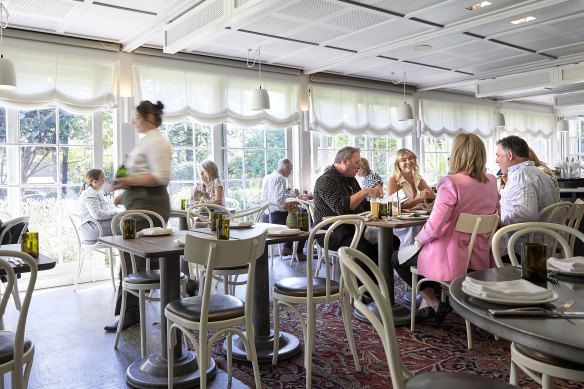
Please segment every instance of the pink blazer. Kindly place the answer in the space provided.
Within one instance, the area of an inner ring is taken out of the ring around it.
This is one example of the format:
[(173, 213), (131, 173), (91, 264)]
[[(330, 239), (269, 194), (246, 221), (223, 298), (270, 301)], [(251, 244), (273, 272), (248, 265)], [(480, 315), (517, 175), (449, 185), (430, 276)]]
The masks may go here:
[[(424, 245), (419, 253), (417, 265), (420, 274), (437, 281), (451, 281), (466, 273), (466, 261), (470, 234), (458, 232), (454, 230), (460, 213), (484, 215), (492, 214), (496, 212), (500, 213), (500, 196), (497, 190), (496, 179), (493, 175), (488, 174), (489, 183), (482, 183), (464, 173), (444, 177), (437, 183), (437, 194), (434, 207), (430, 217), (418, 235), (418, 241)], [(468, 268), (475, 270), (481, 270), (495, 266), (488, 243), (488, 234), (477, 235)]]

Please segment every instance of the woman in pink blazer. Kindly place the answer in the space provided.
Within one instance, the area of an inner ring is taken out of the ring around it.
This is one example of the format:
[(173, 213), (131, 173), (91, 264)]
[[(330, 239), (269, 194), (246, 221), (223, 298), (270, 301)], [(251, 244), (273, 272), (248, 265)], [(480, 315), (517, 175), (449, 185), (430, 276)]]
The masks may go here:
[[(450, 168), (449, 175), (442, 178), (437, 185), (437, 197), (430, 217), (415, 239), (423, 246), (418, 254), (400, 264), (396, 251), (392, 256), (392, 264), (400, 276), (411, 286), (410, 266), (417, 266), (419, 274), (437, 281), (451, 281), (467, 272), (466, 264), (468, 245), (470, 238), (469, 234), (458, 232), (454, 230), (460, 213), (487, 215), (497, 212), (500, 214), (500, 196), (497, 189), (496, 179), (493, 175), (485, 173), (486, 153), (484, 142), (475, 134), (460, 134), (455, 137), (452, 151), (449, 161)], [(433, 283), (425, 282), (421, 291), (422, 302), (416, 315), (416, 319), (425, 320), (434, 318), (440, 326), (451, 309), (448, 304), (440, 302), (434, 293)], [(490, 253), (487, 234), (477, 236), (468, 269), (479, 270), (494, 267), (493, 257)]]

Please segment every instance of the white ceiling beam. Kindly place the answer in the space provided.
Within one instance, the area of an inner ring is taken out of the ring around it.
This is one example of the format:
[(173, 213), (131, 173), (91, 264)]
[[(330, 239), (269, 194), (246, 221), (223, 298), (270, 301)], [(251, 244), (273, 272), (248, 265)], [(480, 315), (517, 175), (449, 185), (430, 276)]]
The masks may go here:
[(77, 2), (76, 6), (66, 15), (64, 16), (62, 20), (57, 26), (55, 30), (56, 34), (65, 34), (67, 29), (91, 6), (94, 0), (84, 0), (83, 3)]
[(309, 74), (326, 71), (342, 63), (345, 63), (355, 59), (355, 57), (362, 57), (375, 56), (387, 51), (406, 46), (416, 44), (421, 38), (428, 39), (436, 38), (454, 33), (458, 33), (508, 17), (516, 15), (518, 13), (524, 13), (565, 2), (570, 0), (530, 0), (501, 9), (473, 17), (460, 22), (450, 24), (441, 29), (436, 31), (420, 33), (408, 36), (391, 42), (378, 45), (365, 49), (356, 54), (351, 53), (328, 61), (324, 61), (312, 67), (305, 68), (305, 73)]

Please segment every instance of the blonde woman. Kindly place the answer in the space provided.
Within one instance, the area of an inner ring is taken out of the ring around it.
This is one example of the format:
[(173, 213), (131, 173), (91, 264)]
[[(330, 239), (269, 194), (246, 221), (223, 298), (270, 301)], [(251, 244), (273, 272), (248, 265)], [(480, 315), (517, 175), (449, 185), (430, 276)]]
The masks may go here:
[(530, 147), (529, 150), (529, 159), (535, 163), (533, 164), (537, 167), (550, 178), (553, 182), (556, 188), (557, 196), (558, 194), (558, 200), (560, 197), (560, 193), (559, 184), (553, 172), (547, 166), (547, 165), (540, 161), (536, 154), (535, 153)]
[(383, 190), (383, 182), (380, 176), (376, 173), (371, 170), (368, 160), (365, 158), (361, 158), (359, 168), (357, 172), (357, 175), (364, 178), (361, 186), (363, 189), (367, 188), (371, 188), (378, 187)]
[(224, 205), (224, 190), (222, 182), (220, 178), (217, 166), (213, 161), (205, 160), (199, 164), (199, 174), (201, 179), (195, 186), (192, 196), (192, 200), (220, 205)]
[[(84, 217), (95, 219), (100, 223), (104, 236), (112, 236), (111, 224), (111, 220), (118, 212), (117, 208), (107, 202), (104, 197), (103, 192), (103, 188), (107, 182), (107, 178), (102, 170), (94, 168), (87, 171), (84, 177), (84, 182), (82, 186), (79, 201), (79, 214)], [(96, 241), (99, 236), (99, 231), (97, 227), (94, 223), (89, 222), (81, 225), (81, 229), (84, 239), (88, 241)]]
[(408, 199), (400, 205), (402, 209), (410, 209), (422, 203), (427, 199), (433, 200), (436, 196), (423, 178), (419, 174), (416, 155), (410, 150), (404, 148), (397, 151), (396, 156), (396, 160), (394, 163), (394, 174), (389, 178), (388, 185), (388, 194), (391, 195), (395, 193), (402, 189)]

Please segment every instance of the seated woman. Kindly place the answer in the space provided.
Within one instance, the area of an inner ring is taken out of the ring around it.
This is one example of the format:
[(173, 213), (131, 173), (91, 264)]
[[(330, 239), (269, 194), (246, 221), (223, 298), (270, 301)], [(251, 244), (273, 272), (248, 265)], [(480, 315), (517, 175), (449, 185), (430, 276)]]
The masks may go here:
[(383, 182), (380, 176), (376, 173), (371, 170), (368, 160), (365, 158), (360, 158), (360, 166), (357, 172), (357, 176), (365, 178), (364, 179), (361, 185), (362, 189), (378, 187), (383, 190)]
[(208, 203), (220, 205), (224, 206), (224, 191), (222, 182), (219, 176), (217, 165), (213, 161), (207, 160), (200, 163), (199, 170), (201, 181), (197, 182), (193, 191), (192, 200), (204, 203)]
[[(396, 156), (396, 160), (394, 163), (394, 174), (389, 178), (388, 185), (388, 195), (392, 195), (399, 190), (403, 191), (408, 199), (400, 205), (402, 209), (410, 209), (417, 206), (423, 206), (423, 202), (427, 199), (433, 200), (436, 196), (424, 179), (419, 175), (416, 155), (410, 150), (404, 148), (397, 151)], [(415, 227), (399, 229), (394, 229), (394, 235), (400, 239), (400, 243), (404, 246), (413, 244), (415, 235), (420, 231), (421, 227)]]
[[(437, 187), (438, 195), (435, 202), (432, 214), (415, 239), (423, 246), (417, 254), (401, 263), (396, 252), (392, 254), (392, 265), (401, 277), (411, 286), (412, 276), (409, 268), (416, 265), (420, 275), (438, 281), (451, 281), (467, 272), (467, 260), (468, 234), (454, 231), (460, 212), (478, 215), (489, 215), (500, 211), (500, 196), (497, 190), (496, 177), (485, 173), (486, 159), (486, 150), (483, 142), (476, 134), (460, 134), (455, 137), (452, 151), (449, 161), (449, 175), (439, 180)], [(451, 309), (448, 304), (440, 302), (434, 293), (433, 283), (427, 282), (421, 285), (422, 302), (416, 314), (416, 319), (425, 320), (434, 318), (440, 326)], [(487, 233), (477, 236), (468, 268), (474, 270), (480, 270), (494, 267), (494, 261), (489, 249)]]
[[(111, 220), (118, 212), (117, 208), (107, 202), (104, 197), (103, 193), (103, 189), (107, 181), (104, 172), (100, 169), (90, 169), (85, 175), (79, 200), (79, 215), (97, 220), (100, 224), (103, 232), (103, 236), (108, 236), (112, 235), (111, 224)], [(81, 225), (81, 231), (86, 241), (96, 241), (99, 236), (99, 231), (97, 226), (91, 222), (87, 222)]]

